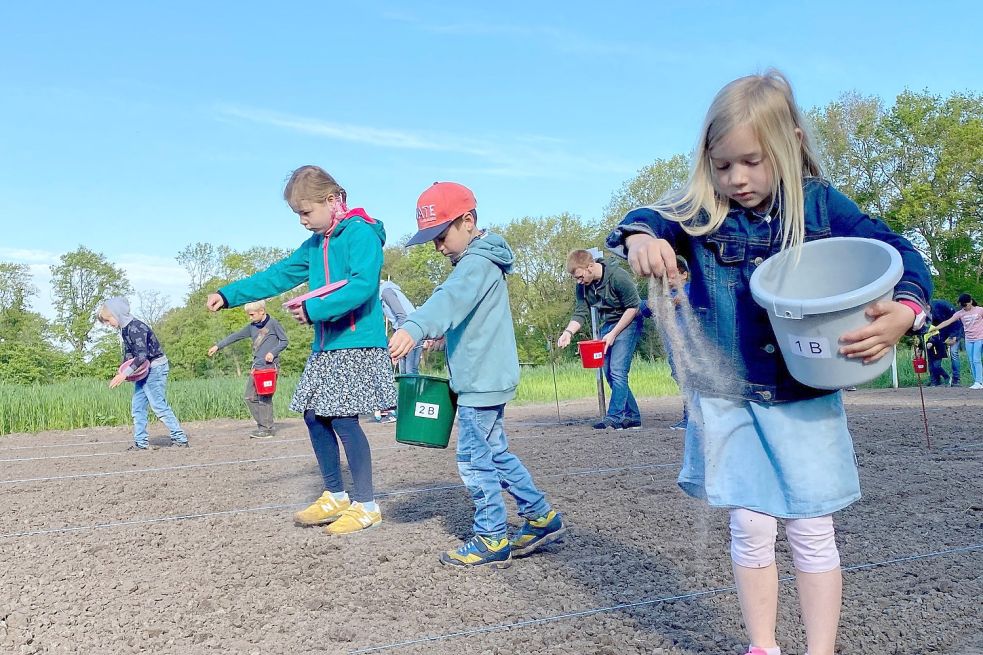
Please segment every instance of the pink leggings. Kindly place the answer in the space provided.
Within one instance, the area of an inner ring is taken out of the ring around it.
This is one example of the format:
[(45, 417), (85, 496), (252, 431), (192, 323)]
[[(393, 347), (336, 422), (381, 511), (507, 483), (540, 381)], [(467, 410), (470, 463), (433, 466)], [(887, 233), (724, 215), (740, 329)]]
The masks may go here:
[[(785, 529), (796, 570), (808, 573), (820, 573), (836, 569), (841, 564), (836, 544), (832, 516), (826, 515), (821, 517), (785, 520)], [(775, 546), (777, 534), (777, 518), (742, 508), (730, 510), (731, 553), (732, 559), (737, 565), (749, 568), (764, 568), (775, 562)]]

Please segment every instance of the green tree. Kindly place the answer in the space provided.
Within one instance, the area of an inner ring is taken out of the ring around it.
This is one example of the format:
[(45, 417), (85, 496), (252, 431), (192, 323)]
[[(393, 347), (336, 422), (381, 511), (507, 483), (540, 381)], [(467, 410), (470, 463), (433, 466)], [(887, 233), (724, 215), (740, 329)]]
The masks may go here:
[(62, 255), (59, 264), (51, 265), (52, 287), (56, 317), (54, 325), (57, 336), (67, 342), (78, 357), (84, 357), (94, 325), (95, 318), (94, 314), (100, 302), (113, 295), (127, 295), (132, 291), (123, 269), (110, 264), (104, 256), (81, 245), (77, 250)]
[(190, 279), (190, 292), (193, 293), (202, 288), (207, 281), (219, 275), (221, 268), (221, 260), (219, 252), (212, 244), (200, 242), (188, 245), (177, 254), (176, 259), (186, 270)]
[(603, 226), (608, 229), (613, 228), (624, 216), (628, 211), (641, 206), (652, 204), (669, 191), (680, 187), (688, 180), (689, 170), (689, 159), (683, 155), (675, 155), (668, 159), (660, 159), (640, 169), (634, 177), (626, 181), (612, 196), (604, 212)]
[(37, 293), (37, 289), (32, 282), (32, 276), (28, 265), (5, 262), (0, 262), (0, 311), (14, 308), (23, 310), (27, 307), (29, 298)]
[(50, 325), (44, 317), (29, 309), (31, 297), (38, 293), (32, 282), (28, 265), (0, 262), (0, 381), (20, 383), (37, 383), (63, 378), (67, 373), (70, 363), (68, 356), (52, 345)]
[(935, 295), (952, 296), (964, 290), (980, 296), (983, 271), (983, 95), (957, 92), (946, 98), (925, 92), (904, 91), (887, 110), (875, 99), (848, 93), (826, 107), (811, 112), (827, 176), (834, 184), (857, 201), (864, 211), (884, 218), (892, 228), (908, 237), (918, 247), (937, 274)]
[(283, 248), (259, 246), (253, 247), (243, 251), (236, 251), (225, 246), (219, 246), (216, 250), (219, 264), (217, 274), (221, 278), (225, 280), (237, 280), (249, 276), (258, 271), (265, 269), (290, 255), (292, 251)]
[(156, 329), (160, 321), (169, 309), (170, 305), (169, 297), (154, 289), (137, 291), (136, 295), (137, 301), (134, 315), (149, 325), (152, 329)]
[(566, 257), (571, 250), (601, 246), (605, 229), (565, 212), (561, 215), (539, 218), (527, 217), (515, 220), (495, 230), (504, 236), (514, 250), (515, 258), (512, 274), (507, 277), (520, 361), (542, 363), (548, 359), (548, 343), (552, 345), (569, 320), (574, 304), (574, 281), (566, 270)]
[(399, 285), (405, 295), (417, 306), (423, 303), (432, 293), (435, 288), (450, 274), (451, 268), (449, 261), (429, 244), (422, 244), (407, 249), (401, 245), (384, 248), (384, 257), (381, 275), (382, 279), (391, 280)]
[(812, 109), (808, 114), (812, 125), (824, 175), (829, 180), (841, 191), (853, 199), (863, 209), (872, 215), (883, 216), (887, 210), (882, 201), (886, 199), (886, 179), (883, 173), (885, 162), (888, 157), (884, 150), (880, 126), (884, 110), (883, 102), (878, 97), (866, 97), (853, 92), (844, 94), (837, 100), (823, 108)]

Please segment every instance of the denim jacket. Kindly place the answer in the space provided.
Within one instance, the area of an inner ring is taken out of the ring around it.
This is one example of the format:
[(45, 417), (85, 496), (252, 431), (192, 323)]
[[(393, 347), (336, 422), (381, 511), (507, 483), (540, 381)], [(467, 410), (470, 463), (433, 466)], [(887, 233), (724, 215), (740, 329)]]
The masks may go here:
[[(780, 351), (766, 311), (752, 299), (749, 281), (754, 269), (770, 256), (779, 252), (782, 238), (780, 217), (760, 214), (733, 203), (728, 215), (716, 232), (701, 236), (689, 236), (678, 222), (666, 219), (653, 209), (644, 207), (630, 211), (607, 238), (607, 246), (616, 254), (626, 257), (625, 239), (632, 234), (645, 233), (668, 241), (676, 252), (688, 260), (691, 276), (690, 303), (708, 341), (718, 349), (717, 356), (729, 358), (739, 378), (736, 387), (741, 398), (766, 403), (805, 399), (832, 393), (802, 385), (789, 374)], [(804, 182), (805, 240), (850, 236), (877, 239), (894, 246), (902, 256), (904, 273), (894, 290), (893, 298), (915, 301), (929, 312), (927, 299), (931, 297), (932, 285), (930, 274), (921, 256), (907, 239), (895, 233), (884, 223), (863, 213), (854, 202), (821, 179), (808, 177)], [(707, 379), (697, 379), (693, 385), (697, 390), (719, 391), (708, 368)], [(735, 393), (733, 381), (727, 381), (728, 393)]]

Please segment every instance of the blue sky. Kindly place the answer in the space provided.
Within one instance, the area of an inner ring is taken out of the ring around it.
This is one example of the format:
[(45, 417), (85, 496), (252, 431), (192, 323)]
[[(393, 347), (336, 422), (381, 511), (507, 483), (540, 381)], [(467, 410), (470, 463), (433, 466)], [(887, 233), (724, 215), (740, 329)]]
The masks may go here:
[(0, 260), (32, 264), (41, 293), (34, 308), (50, 314), (47, 266), (63, 253), (85, 244), (125, 268), (136, 289), (157, 289), (179, 304), (187, 279), (173, 257), (186, 244), (202, 241), (243, 249), (257, 244), (293, 248), (307, 236), (281, 199), (282, 186), (293, 167), (315, 162), (333, 173), (349, 192), (350, 206), (362, 206), (385, 223), (392, 242), (414, 230), (415, 200), (433, 180), (456, 180), (475, 190), (482, 223), (567, 212), (598, 218), (614, 191), (648, 162), (690, 150), (710, 98), (728, 80), (775, 65), (790, 77), (803, 108), (825, 105), (848, 90), (883, 97), (888, 104), (906, 88), (940, 93), (983, 89), (983, 9), (975, 2), (671, 2), (348, 3), (189, 2), (3, 3), (0, 18)]

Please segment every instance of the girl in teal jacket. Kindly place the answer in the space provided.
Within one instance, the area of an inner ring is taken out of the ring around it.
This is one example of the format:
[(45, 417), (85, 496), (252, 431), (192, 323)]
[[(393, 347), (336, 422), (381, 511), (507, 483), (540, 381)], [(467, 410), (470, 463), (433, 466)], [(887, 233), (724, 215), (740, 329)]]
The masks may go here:
[[(312, 350), (289, 408), (304, 415), (324, 484), (325, 492), (313, 504), (295, 515), (296, 523), (307, 526), (328, 524), (328, 534), (345, 534), (380, 524), (382, 515), (374, 499), (370, 448), (357, 415), (395, 407), (396, 395), (392, 366), (386, 348), (387, 344), (379, 291), (385, 236), (384, 226), (360, 209), (348, 210), (346, 191), (324, 170), (315, 166), (304, 166), (293, 172), (283, 196), (304, 227), (314, 233), (293, 254), (265, 270), (228, 285), (208, 297), (207, 306), (212, 311), (278, 295), (305, 282), (313, 289), (345, 279), (346, 284), (327, 296), (308, 299), (291, 311), (298, 321), (314, 325)], [(340, 468), (339, 440), (343, 443), (354, 483), (351, 496), (344, 490)]]

